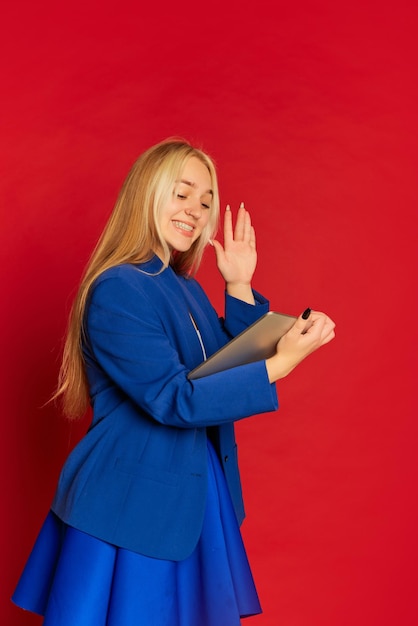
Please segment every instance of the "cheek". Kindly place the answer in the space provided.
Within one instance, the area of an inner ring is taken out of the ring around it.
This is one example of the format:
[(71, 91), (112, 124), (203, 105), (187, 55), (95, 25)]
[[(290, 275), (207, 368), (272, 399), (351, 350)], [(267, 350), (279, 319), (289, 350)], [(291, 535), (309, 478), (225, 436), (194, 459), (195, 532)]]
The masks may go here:
[(203, 234), (207, 232), (208, 228), (208, 220), (204, 220), (206, 221), (201, 221), (201, 223), (200, 223), (197, 235), (197, 238), (200, 238), (202, 235)]
[(205, 213), (203, 216), (202, 225), (202, 229), (207, 228), (210, 222), (210, 217), (209, 213)]

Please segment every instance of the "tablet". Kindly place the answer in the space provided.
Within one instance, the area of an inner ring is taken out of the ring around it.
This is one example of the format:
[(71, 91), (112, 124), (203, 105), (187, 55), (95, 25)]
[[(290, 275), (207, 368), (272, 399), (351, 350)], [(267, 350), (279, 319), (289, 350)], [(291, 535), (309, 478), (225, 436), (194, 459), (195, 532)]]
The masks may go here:
[(275, 354), (278, 341), (293, 325), (297, 317), (277, 312), (268, 312), (207, 359), (189, 373), (188, 378), (193, 380), (234, 367), (256, 361), (267, 359)]

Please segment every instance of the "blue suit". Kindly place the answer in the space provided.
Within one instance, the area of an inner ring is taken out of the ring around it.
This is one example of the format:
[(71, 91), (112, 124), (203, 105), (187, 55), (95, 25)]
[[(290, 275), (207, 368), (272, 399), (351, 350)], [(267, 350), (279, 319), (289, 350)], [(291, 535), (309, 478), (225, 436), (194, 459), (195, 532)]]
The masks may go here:
[(264, 361), (239, 367), (194, 381), (189, 381), (186, 374), (203, 360), (202, 347), (191, 317), (199, 329), (208, 357), (268, 310), (268, 302), (256, 293), (257, 306), (252, 306), (226, 295), (225, 320), (220, 320), (197, 281), (177, 276), (170, 267), (159, 273), (161, 261), (156, 257), (141, 265), (122, 265), (106, 271), (95, 281), (86, 310), (84, 351), (94, 417), (90, 429), (68, 457), (61, 474), (52, 509), (66, 523), (112, 544), (156, 558), (182, 560), (191, 554), (199, 539), (205, 510), (207, 479), (207, 436), (211, 437), (222, 463), (238, 520), (242, 521), (244, 514), (238, 468), (233, 422), (251, 415), (277, 409), (276, 388), (269, 383)]

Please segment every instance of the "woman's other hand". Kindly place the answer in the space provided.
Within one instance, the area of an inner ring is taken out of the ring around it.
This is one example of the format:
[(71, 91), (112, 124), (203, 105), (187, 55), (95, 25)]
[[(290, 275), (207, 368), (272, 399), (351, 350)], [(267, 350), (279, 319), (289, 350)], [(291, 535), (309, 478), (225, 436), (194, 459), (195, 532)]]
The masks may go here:
[(257, 262), (256, 239), (249, 212), (245, 208), (242, 202), (237, 214), (235, 228), (233, 228), (232, 213), (228, 204), (224, 217), (224, 246), (216, 240), (212, 242), (215, 249), (217, 264), (219, 270), (226, 283), (226, 290), (232, 296), (254, 305), (254, 299), (251, 288), (251, 282)]
[(308, 356), (322, 346), (330, 342), (335, 336), (335, 324), (326, 314), (316, 311), (311, 311), (307, 320), (308, 309), (298, 318), (292, 328), (282, 337), (277, 345), (277, 351), (274, 356), (266, 360), (267, 372), (271, 383), (286, 376), (302, 361)]

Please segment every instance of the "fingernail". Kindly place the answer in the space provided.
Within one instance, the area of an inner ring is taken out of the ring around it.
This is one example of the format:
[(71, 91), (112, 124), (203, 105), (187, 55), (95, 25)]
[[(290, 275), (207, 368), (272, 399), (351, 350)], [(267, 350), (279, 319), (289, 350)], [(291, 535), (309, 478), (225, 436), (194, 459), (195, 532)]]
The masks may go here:
[(244, 203), (245, 202), (241, 202), (240, 207), (241, 208), (245, 208)]
[(226, 206), (226, 211), (229, 211), (230, 210), (230, 206), (228, 203)]
[(213, 244), (213, 240), (211, 239), (209, 239), (208, 242), (211, 246), (215, 245)]
[(308, 307), (302, 314), (302, 319), (307, 320), (309, 317), (311, 312), (311, 308)]

